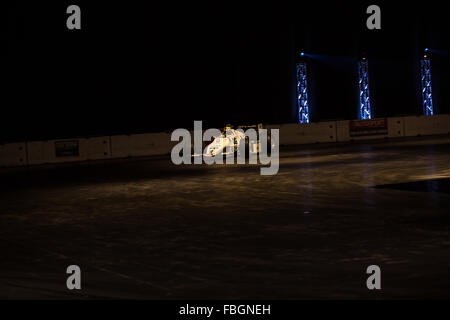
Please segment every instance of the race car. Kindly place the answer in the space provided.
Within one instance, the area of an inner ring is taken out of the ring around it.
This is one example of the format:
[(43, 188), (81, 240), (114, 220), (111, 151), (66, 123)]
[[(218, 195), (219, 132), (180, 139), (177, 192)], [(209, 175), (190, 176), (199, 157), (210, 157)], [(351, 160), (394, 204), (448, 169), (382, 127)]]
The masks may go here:
[[(218, 154), (227, 155), (231, 153), (236, 154), (240, 154), (241, 150), (244, 150), (248, 154), (257, 154), (260, 150), (260, 143), (258, 133), (258, 129), (262, 129), (262, 123), (257, 125), (245, 126), (239, 126), (235, 129), (232, 129), (231, 126), (226, 126), (223, 131), (221, 135), (214, 138), (214, 139), (206, 148), (204, 155), (205, 156), (213, 157)], [(252, 140), (243, 133), (248, 129), (254, 129), (256, 133), (256, 137)], [(245, 148), (242, 149), (242, 144), (245, 144)], [(236, 129), (241, 129), (240, 132)]]
[(205, 156), (214, 156), (221, 153), (225, 155), (232, 153), (238, 152), (240, 144), (245, 142), (245, 134), (239, 131), (230, 128), (226, 128), (225, 132), (221, 136), (215, 137), (212, 143), (211, 143), (206, 147)]

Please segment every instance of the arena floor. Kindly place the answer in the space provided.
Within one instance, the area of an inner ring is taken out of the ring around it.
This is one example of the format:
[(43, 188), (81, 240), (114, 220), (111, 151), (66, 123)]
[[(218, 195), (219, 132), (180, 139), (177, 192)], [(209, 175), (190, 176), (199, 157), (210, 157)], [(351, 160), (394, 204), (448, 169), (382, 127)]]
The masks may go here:
[[(292, 147), (281, 151), (279, 174), (261, 177), (258, 166), (246, 165), (209, 166), (205, 165), (175, 166), (165, 157), (0, 170), (0, 239), (2, 256), (0, 264), (0, 298), (81, 299), (115, 298), (176, 299), (235, 299), (450, 298), (450, 136), (404, 139), (363, 143), (315, 145)], [(74, 263), (82, 269), (82, 289), (70, 291), (66, 288), (66, 267)], [(366, 286), (366, 267), (373, 264), (380, 265), (382, 290), (369, 291)]]

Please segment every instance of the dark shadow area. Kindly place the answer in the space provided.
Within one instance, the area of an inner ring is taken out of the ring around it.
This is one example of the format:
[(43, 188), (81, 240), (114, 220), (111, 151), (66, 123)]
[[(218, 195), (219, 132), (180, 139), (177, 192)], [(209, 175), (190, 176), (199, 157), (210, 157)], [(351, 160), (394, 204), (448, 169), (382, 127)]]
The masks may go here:
[(440, 179), (433, 179), (404, 183), (393, 184), (381, 185), (376, 186), (373, 188), (384, 189), (392, 189), (409, 191), (420, 192), (433, 192), (450, 193), (450, 178), (444, 178)]
[(200, 2), (174, 6), (170, 3), (112, 4), (105, 5), (92, 2), (80, 4), (82, 12), (82, 30), (68, 30), (66, 25), (68, 1), (41, 3), (23, 1), (7, 6), (0, 30), (4, 50), (0, 51), (2, 115), (5, 120), (0, 129), (0, 143), (7, 142), (166, 131), (178, 128), (192, 128), (194, 120), (202, 120), (205, 127), (221, 127), (229, 123), (239, 124), (295, 122), (297, 114), (295, 68), (296, 51), (302, 49), (307, 53), (311, 118), (315, 121), (330, 119), (355, 119), (358, 111), (357, 62), (363, 51), (368, 55), (372, 103), (377, 117), (421, 113), (418, 61), (425, 47), (432, 49), (433, 100), (438, 113), (450, 112), (447, 90), (449, 79), (447, 14), (440, 4), (427, 3), (425, 11), (419, 6), (406, 7), (394, 2), (382, 5), (382, 30), (368, 30), (366, 26), (368, 0), (355, 4), (328, 1), (315, 3), (298, 2), (293, 6), (286, 3), (226, 4)]

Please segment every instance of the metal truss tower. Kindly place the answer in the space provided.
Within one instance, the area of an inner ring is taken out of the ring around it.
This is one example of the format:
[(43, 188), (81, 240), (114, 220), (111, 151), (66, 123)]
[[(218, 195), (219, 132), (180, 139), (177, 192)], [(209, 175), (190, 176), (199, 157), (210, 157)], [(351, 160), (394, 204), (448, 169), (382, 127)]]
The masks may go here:
[[(430, 57), (425, 53), (423, 57), (420, 61), (421, 83), (423, 111), (424, 116), (425, 114), (430, 116), (434, 114), (433, 107), (432, 95), (431, 72), (431, 64)], [(429, 51), (426, 48), (425, 52)]]
[(307, 66), (305, 62), (298, 62), (297, 65), (297, 98), (299, 123), (310, 123), (309, 107), (308, 103), (307, 82)]
[(362, 58), (359, 63), (359, 119), (363, 120), (372, 118), (372, 111), (371, 107), (369, 90), (368, 69), (368, 62), (366, 58)]

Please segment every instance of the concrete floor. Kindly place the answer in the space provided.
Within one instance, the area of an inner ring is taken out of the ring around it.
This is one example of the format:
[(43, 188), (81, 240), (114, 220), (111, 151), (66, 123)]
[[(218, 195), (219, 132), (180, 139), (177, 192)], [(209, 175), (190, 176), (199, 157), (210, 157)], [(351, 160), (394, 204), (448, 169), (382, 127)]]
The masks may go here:
[[(173, 166), (168, 158), (126, 160), (0, 171), (0, 249), (0, 298), (109, 298), (208, 299), (391, 298), (450, 298), (450, 189), (450, 136), (362, 143), (303, 146), (282, 150), (278, 175), (261, 177), (257, 166)], [(82, 291), (66, 290), (66, 267), (73, 263), (82, 268)], [(366, 287), (366, 267), (372, 264), (380, 265), (382, 273), (382, 291), (369, 291)]]

